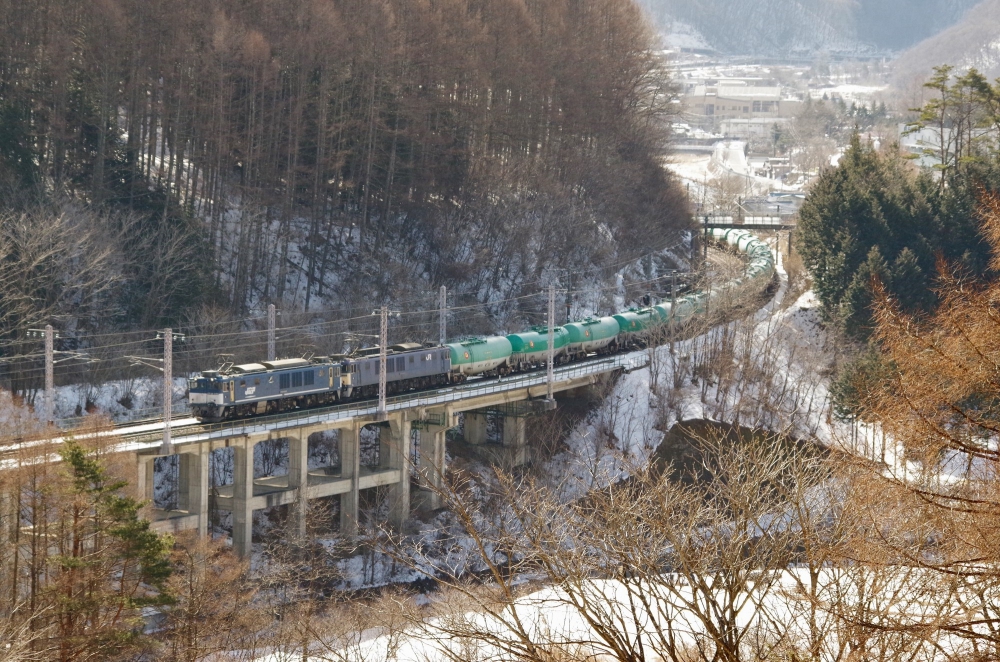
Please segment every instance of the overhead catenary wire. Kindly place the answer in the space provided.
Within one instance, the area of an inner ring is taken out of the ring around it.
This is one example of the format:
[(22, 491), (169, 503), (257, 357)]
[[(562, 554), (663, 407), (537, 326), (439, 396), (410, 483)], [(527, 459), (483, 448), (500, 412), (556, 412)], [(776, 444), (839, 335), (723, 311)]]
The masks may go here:
[[(535, 299), (546, 296), (544, 289), (533, 293), (489, 301), (448, 307), (449, 313), (478, 310), (513, 302)], [(315, 320), (299, 324), (278, 327), (279, 333), (306, 330), (324, 326), (348, 324), (352, 322), (370, 321), (371, 314), (345, 318), (326, 320)], [(182, 327), (176, 328), (185, 334), (189, 343), (202, 338), (224, 339), (266, 333), (266, 329), (246, 329), (221, 333), (215, 332), (200, 334), (192, 332), (196, 327)], [(132, 331), (116, 334), (100, 334), (93, 336), (85, 336), (87, 339), (135, 334), (146, 334), (145, 337), (114, 343), (99, 345), (88, 345), (88, 349), (106, 349), (142, 345), (150, 342), (149, 332)], [(570, 289), (560, 287), (559, 292), (575, 294), (616, 291), (620, 289), (620, 284), (602, 286)], [(646, 279), (631, 281), (626, 285), (637, 287), (670, 279), (672, 271), (662, 275)], [(438, 314), (436, 308), (423, 310), (401, 311), (395, 317), (432, 316)], [(0, 357), (0, 362), (16, 358), (31, 358), (38, 355), (16, 355), (8, 357)], [(22, 344), (26, 341), (8, 341), (7, 345)], [(159, 331), (153, 328), (152, 332)]]
[[(602, 265), (595, 265), (594, 269), (599, 272), (607, 272), (641, 260), (649, 256), (683, 245), (686, 241), (678, 240), (675, 236), (658, 247), (641, 255), (629, 257), (616, 262)], [(86, 334), (86, 338), (91, 340), (109, 337), (119, 337), (125, 335), (146, 336), (159, 330), (158, 328), (107, 332), (93, 334)], [(319, 315), (340, 314), (352, 310), (364, 309), (368, 304), (357, 306), (310, 310), (295, 314)], [(266, 322), (266, 308), (258, 314), (224, 321), (220, 325), (233, 325)], [(411, 303), (425, 304), (432, 300), (435, 293), (429, 289), (427, 293), (394, 302), (393, 305), (399, 307)], [(522, 288), (534, 285), (545, 286), (549, 283), (549, 279), (540, 278), (518, 284)], [(35, 322), (24, 322), (26, 323), (8, 329), (7, 334), (25, 330)], [(526, 297), (506, 297), (506, 298), (485, 303), (480, 305), (495, 305), (507, 301), (512, 301)], [(0, 350), (5, 346), (18, 344), (23, 340), (0, 341)], [(186, 326), (182, 325), (175, 327), (179, 330), (200, 326), (196, 324)], [(344, 321), (361, 317), (352, 315), (337, 321)]]
[[(256, 314), (252, 317), (226, 320), (217, 324), (194, 324), (177, 329), (188, 336), (188, 345), (177, 348), (178, 353), (188, 361), (197, 360), (197, 354), (219, 357), (221, 348), (234, 355), (244, 349), (258, 353), (264, 344), (263, 336), (267, 328), (239, 328), (223, 331), (215, 327), (238, 327), (247, 323), (259, 324), (267, 318)], [(301, 323), (278, 327), (286, 353), (288, 342), (299, 346), (301, 351), (328, 336), (349, 336), (353, 330), (332, 327), (364, 327), (372, 322), (370, 313), (335, 319), (312, 319)], [(96, 355), (115, 349), (138, 351), (149, 346), (150, 330), (129, 330), (81, 336), (78, 340), (91, 341), (86, 346), (86, 354)], [(489, 312), (503, 306), (544, 296), (545, 290), (449, 307), (447, 311), (455, 323), (478, 320), (476, 313)], [(408, 331), (419, 330), (430, 339), (431, 318), (439, 313), (437, 309), (429, 307), (417, 310), (402, 310), (397, 317), (423, 317), (427, 320), (410, 324), (392, 323), (393, 335), (403, 335)], [(128, 363), (124, 356), (101, 358), (92, 355), (85, 363), (64, 366), (60, 371), (64, 379), (67, 374), (86, 375), (92, 363)], [(600, 286), (558, 290), (567, 294), (590, 294), (621, 290), (621, 283)], [(0, 364), (37, 362), (39, 355), (32, 353), (0, 357)], [(668, 273), (657, 277), (627, 282), (627, 287), (642, 287), (670, 278)], [(320, 316), (326, 313), (359, 310), (357, 306), (294, 313), (295, 315)], [(641, 261), (645, 255), (598, 267), (598, 271), (608, 271)], [(545, 316), (541, 311), (521, 310), (517, 313), (523, 319), (543, 322)], [(685, 240), (674, 240), (663, 244), (646, 255), (653, 255), (683, 245)], [(22, 377), (30, 379), (43, 372), (44, 368), (23, 366), (19, 372)], [(434, 292), (429, 292), (402, 301), (431, 304)], [(223, 347), (197, 347), (209, 339), (213, 344), (226, 339), (245, 341), (229, 344)], [(551, 279), (540, 278), (518, 284), (522, 288), (534, 284), (551, 282)], [(0, 348), (24, 344), (22, 339), (0, 342)], [(116, 338), (122, 341), (96, 345), (93, 341), (102, 338)]]

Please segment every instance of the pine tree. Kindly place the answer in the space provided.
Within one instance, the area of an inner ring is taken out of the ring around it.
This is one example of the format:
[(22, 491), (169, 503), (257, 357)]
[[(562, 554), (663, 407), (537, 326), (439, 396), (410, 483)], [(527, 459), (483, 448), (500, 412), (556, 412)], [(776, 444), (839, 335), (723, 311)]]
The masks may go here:
[(872, 278), (876, 277), (906, 311), (926, 310), (937, 301), (933, 289), (938, 257), (960, 262), (968, 270), (981, 270), (985, 262), (985, 250), (971, 212), (971, 191), (966, 185), (940, 190), (929, 177), (919, 175), (912, 166), (896, 152), (879, 153), (855, 134), (837, 168), (822, 172), (799, 213), (798, 244), (805, 263), (814, 279), (814, 288), (829, 319), (841, 319), (848, 334), (865, 339), (871, 328)]
[(50, 578), (46, 592), (51, 603), (52, 635), (60, 662), (88, 659), (112, 659), (135, 647), (142, 637), (142, 608), (170, 603), (166, 584), (171, 572), (168, 555), (172, 540), (151, 531), (150, 522), (138, 516), (143, 503), (121, 492), (129, 483), (111, 477), (99, 458), (71, 439), (59, 450), (70, 480), (56, 528), (58, 552), (48, 558)]

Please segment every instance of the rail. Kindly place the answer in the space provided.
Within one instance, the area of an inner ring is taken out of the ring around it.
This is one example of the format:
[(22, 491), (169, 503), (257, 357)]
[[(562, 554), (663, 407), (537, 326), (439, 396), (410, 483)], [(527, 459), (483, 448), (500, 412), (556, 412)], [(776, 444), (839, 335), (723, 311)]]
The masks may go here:
[[(204, 441), (275, 431), (376, 415), (378, 408), (378, 401), (373, 399), (359, 402), (218, 423), (172, 426), (172, 441), (175, 446)], [(453, 402), (545, 385), (547, 377), (544, 370), (513, 377), (490, 378), (429, 391), (419, 391), (386, 399), (386, 412), (446, 404)], [(628, 372), (648, 366), (648, 353), (642, 350), (614, 356), (598, 357), (555, 368), (554, 381), (562, 382), (581, 377), (621, 370)], [(126, 449), (131, 450), (159, 447), (164, 433), (160, 430), (123, 434)]]

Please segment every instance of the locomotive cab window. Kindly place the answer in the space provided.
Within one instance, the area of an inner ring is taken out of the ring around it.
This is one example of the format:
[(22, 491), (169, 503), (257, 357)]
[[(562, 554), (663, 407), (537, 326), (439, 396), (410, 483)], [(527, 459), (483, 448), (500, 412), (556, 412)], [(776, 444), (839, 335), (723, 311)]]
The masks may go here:
[(260, 385), (260, 378), (255, 378), (254, 381), (254, 385)]
[(244, 380), (240, 380), (239, 386), (241, 387), (245, 387), (246, 385), (246, 381)]

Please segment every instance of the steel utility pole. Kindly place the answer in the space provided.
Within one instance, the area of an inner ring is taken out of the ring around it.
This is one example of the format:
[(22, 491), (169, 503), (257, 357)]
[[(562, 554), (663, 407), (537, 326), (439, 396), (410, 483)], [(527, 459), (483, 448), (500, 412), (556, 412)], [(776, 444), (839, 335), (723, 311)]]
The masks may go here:
[(677, 287), (676, 270), (671, 271), (671, 306), (670, 317), (668, 327), (668, 331), (670, 339), (669, 352), (674, 355), (674, 325), (676, 305), (676, 293)]
[(573, 279), (572, 274), (567, 274), (568, 286), (565, 292), (565, 300), (566, 314), (564, 320), (564, 324), (570, 323), (571, 319), (571, 315), (573, 295), (572, 287), (573, 285)]
[(45, 341), (44, 345), (45, 357), (45, 422), (49, 424), (54, 422), (54, 331), (52, 325), (46, 325), (45, 330)]
[(554, 401), (553, 394), (554, 370), (554, 329), (555, 307), (555, 286), (551, 284), (549, 288), (548, 309), (547, 375), (547, 399), (550, 403)]
[(276, 346), (275, 337), (276, 315), (276, 309), (274, 304), (268, 304), (268, 327), (267, 350), (267, 357), (269, 362), (276, 360)]
[(440, 288), (439, 297), (439, 344), (443, 346), (446, 342), (447, 338), (447, 289), (443, 284)]
[(377, 416), (378, 420), (384, 420), (387, 418), (386, 405), (386, 385), (387, 351), (387, 330), (388, 310), (386, 306), (382, 306), (379, 311), (380, 317), (379, 366), (379, 380), (378, 401)]
[(27, 338), (42, 338), (44, 342), (44, 379), (45, 383), (44, 390), (44, 404), (41, 414), (46, 424), (54, 423), (54, 339), (60, 336), (54, 331), (52, 325), (46, 325), (44, 329), (28, 329)]
[[(173, 453), (171, 438), (172, 410), (172, 349), (174, 341), (182, 342), (185, 338), (184, 334), (175, 333), (170, 327), (156, 333), (155, 341), (163, 340), (163, 359), (138, 356), (124, 356), (133, 365), (140, 365), (163, 371), (163, 411), (164, 433), (160, 453), (168, 455)], [(155, 365), (159, 362), (163, 365)]]
[(172, 355), (173, 333), (171, 328), (166, 328), (163, 333), (164, 348), (163, 353), (163, 408), (164, 434), (161, 449), (161, 454), (170, 456), (173, 452), (171, 438), (172, 398)]

